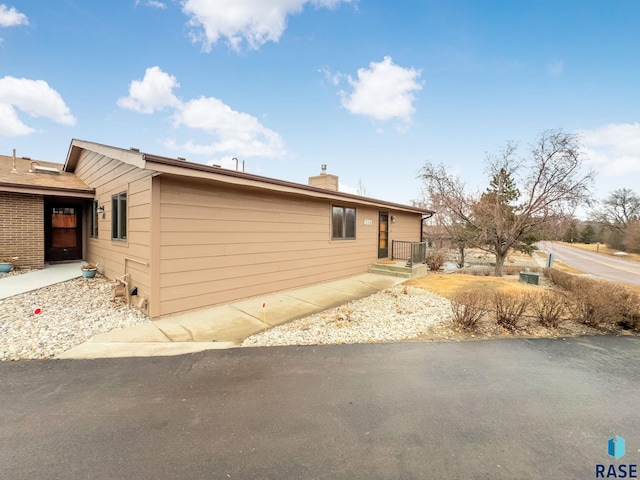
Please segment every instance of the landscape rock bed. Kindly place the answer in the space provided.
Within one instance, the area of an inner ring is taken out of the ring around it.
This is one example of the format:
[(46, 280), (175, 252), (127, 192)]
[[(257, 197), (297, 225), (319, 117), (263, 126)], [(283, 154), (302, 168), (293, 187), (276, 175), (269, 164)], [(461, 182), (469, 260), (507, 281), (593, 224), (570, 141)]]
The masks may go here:
[(434, 293), (418, 288), (399, 285), (372, 295), (320, 313), (314, 314), (274, 328), (247, 338), (241, 345), (247, 347), (266, 346), (340, 344), (393, 342), (412, 340), (428, 334), (437, 324), (450, 323), (451, 317), (450, 301)]
[[(99, 275), (93, 279), (79, 278), (15, 296), (0, 300), (0, 360), (39, 359), (51, 358), (88, 340), (100, 333), (149, 322), (148, 317), (138, 309), (127, 305), (121, 297), (111, 302), (112, 283)], [(42, 309), (40, 314), (33, 313), (36, 308)]]

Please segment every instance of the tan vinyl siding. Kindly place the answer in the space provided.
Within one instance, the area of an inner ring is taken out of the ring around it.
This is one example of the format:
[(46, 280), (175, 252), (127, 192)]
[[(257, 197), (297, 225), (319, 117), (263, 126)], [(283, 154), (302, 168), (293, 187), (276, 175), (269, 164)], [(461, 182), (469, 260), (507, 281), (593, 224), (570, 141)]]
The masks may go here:
[[(391, 244), (392, 240), (417, 242), (421, 241), (420, 234), (421, 216), (416, 214), (412, 214), (390, 210), (389, 212), (390, 216), (389, 225), (390, 230), (389, 237), (389, 254), (391, 254)], [(392, 214), (395, 218), (395, 222), (391, 222), (391, 218)]]
[[(99, 270), (108, 278), (112, 279), (125, 273), (125, 258), (133, 259), (126, 262), (126, 271), (130, 274), (131, 286), (137, 286), (139, 295), (149, 298), (151, 290), (150, 264), (151, 260), (151, 192), (152, 172), (135, 167), (90, 151), (83, 150), (74, 173), (97, 191), (95, 197), (99, 204), (104, 206), (105, 214), (98, 216), (98, 238), (88, 237), (86, 249), (86, 260), (99, 264)], [(127, 241), (115, 241), (111, 240), (112, 196), (122, 192), (127, 192)], [(135, 260), (147, 263), (147, 265), (138, 264)]]
[[(164, 176), (153, 181), (160, 181), (160, 226), (159, 316), (325, 281), (365, 272), (377, 258), (377, 209), (326, 200), (282, 195), (176, 178)], [(356, 240), (331, 240), (331, 205), (356, 207)], [(416, 232), (414, 237), (419, 237), (419, 215)], [(364, 225), (364, 219), (373, 220), (371, 225)]]

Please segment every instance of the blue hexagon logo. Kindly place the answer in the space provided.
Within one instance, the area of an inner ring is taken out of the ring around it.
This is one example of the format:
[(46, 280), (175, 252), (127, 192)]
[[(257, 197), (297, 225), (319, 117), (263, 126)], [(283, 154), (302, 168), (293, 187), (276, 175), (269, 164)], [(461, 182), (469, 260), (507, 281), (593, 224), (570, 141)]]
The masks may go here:
[(608, 455), (615, 458), (617, 460), (625, 455), (625, 441), (621, 436), (615, 435), (614, 437), (608, 440)]

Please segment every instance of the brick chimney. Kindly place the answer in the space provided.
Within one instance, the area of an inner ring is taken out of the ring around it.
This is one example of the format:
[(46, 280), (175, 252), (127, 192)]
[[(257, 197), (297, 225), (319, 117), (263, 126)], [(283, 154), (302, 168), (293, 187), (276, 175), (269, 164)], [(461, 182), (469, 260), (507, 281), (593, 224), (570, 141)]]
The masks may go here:
[(321, 174), (316, 176), (309, 177), (308, 182), (309, 186), (326, 189), (333, 191), (338, 191), (339, 182), (338, 180), (338, 176), (330, 174), (327, 174), (326, 170), (327, 168), (326, 164), (323, 164)]

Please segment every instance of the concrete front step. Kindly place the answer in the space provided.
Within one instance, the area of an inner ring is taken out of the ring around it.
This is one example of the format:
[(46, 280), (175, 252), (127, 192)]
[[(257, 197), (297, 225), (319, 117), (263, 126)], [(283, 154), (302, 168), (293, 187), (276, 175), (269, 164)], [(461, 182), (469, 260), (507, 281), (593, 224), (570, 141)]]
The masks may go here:
[(369, 270), (369, 273), (376, 273), (376, 274), (392, 276), (403, 278), (414, 278), (426, 275), (428, 271), (427, 266), (423, 264), (415, 265), (410, 268), (398, 262), (399, 263), (391, 264), (377, 263), (372, 265)]
[(382, 275), (393, 276), (401, 278), (405, 278), (409, 279), (412, 278), (410, 271), (405, 272), (395, 271), (388, 269), (379, 268), (373, 265), (367, 272)]

